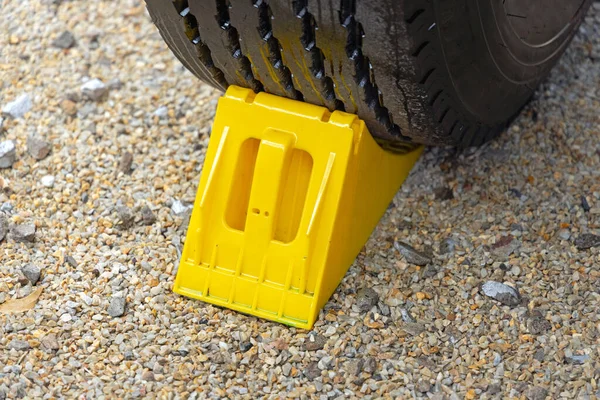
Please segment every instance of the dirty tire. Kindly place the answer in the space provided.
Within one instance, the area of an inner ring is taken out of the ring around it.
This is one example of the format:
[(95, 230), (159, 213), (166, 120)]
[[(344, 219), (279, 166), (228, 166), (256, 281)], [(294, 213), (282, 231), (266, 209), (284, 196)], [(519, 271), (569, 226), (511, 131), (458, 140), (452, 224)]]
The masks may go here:
[(364, 120), (375, 138), (386, 148), (402, 151), (411, 148), (415, 143), (466, 146), (479, 145), (502, 132), (527, 101), (561, 55), (572, 38), (592, 0), (231, 0), (146, 0), (150, 15), (169, 47), (188, 69), (203, 81), (222, 90), (233, 84), (357, 114)]

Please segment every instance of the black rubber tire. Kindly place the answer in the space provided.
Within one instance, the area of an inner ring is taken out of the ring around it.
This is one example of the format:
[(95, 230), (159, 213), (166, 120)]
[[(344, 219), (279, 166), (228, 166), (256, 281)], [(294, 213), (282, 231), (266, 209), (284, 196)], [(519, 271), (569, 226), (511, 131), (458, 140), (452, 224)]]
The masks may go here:
[(583, 18), (592, 0), (260, 0), (146, 0), (149, 13), (169, 47), (188, 69), (202, 80), (221, 90), (234, 84), (357, 114), (364, 119), (373, 135), (385, 148), (404, 151), (417, 143), (466, 147), (481, 144), (499, 134), (526, 103), (565, 49)]

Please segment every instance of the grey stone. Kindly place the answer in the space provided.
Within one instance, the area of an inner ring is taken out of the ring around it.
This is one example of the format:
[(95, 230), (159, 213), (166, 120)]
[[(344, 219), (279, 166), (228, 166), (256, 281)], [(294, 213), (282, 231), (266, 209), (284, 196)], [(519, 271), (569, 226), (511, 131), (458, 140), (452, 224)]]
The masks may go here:
[(548, 394), (548, 390), (544, 388), (539, 386), (534, 386), (529, 388), (525, 394), (528, 400), (545, 400)]
[(13, 165), (16, 160), (16, 149), (14, 141), (10, 140), (0, 142), (0, 168), (9, 168)]
[(571, 235), (569, 230), (567, 229), (560, 229), (557, 234), (558, 237), (563, 240), (569, 240)]
[(394, 246), (405, 259), (409, 263), (414, 264), (420, 266), (424, 266), (428, 264), (432, 261), (430, 257), (426, 254), (418, 251), (409, 245), (400, 241), (396, 241), (398, 242), (394, 242)]
[(78, 265), (75, 259), (71, 255), (67, 255), (65, 258), (65, 262), (69, 265), (74, 268), (76, 268)]
[(156, 217), (152, 211), (149, 206), (146, 206), (142, 207), (141, 212), (142, 221), (144, 225), (151, 225), (155, 223), (156, 221)]
[(492, 255), (496, 261), (508, 261), (510, 255), (514, 253), (522, 244), (511, 235), (501, 237), (491, 248)]
[(292, 369), (292, 365), (289, 363), (287, 363), (282, 366), (282, 372), (284, 376), (289, 376)]
[(533, 356), (534, 359), (540, 362), (542, 362), (543, 361), (545, 357), (545, 353), (543, 349), (539, 348), (541, 349), (536, 350), (536, 351)]
[(55, 334), (50, 333), (50, 334), (45, 335), (40, 341), (41, 346), (44, 350), (49, 351), (55, 351), (59, 349), (60, 347), (57, 338)]
[(453, 190), (449, 187), (447, 186), (443, 186), (434, 190), (434, 194), (436, 199), (442, 201), (450, 200), (454, 198)]
[(319, 369), (318, 362), (310, 362), (304, 370), (303, 373), (306, 378), (310, 380), (313, 380), (321, 376), (321, 370)]
[(129, 228), (133, 225), (134, 219), (134, 215), (129, 207), (123, 206), (117, 206), (116, 210), (117, 212), (118, 217), (121, 223), (121, 227), (125, 229)]
[(325, 356), (321, 358), (318, 363), (318, 368), (322, 370), (326, 370), (330, 368), (333, 361), (333, 357), (331, 356)]
[(575, 246), (580, 250), (584, 250), (589, 249), (593, 247), (600, 247), (600, 236), (588, 233), (579, 236), (575, 241)]
[(552, 324), (547, 320), (544, 317), (538, 310), (533, 310), (535, 311), (528, 312), (527, 315), (526, 325), (528, 330), (531, 334), (537, 335), (538, 334), (542, 334), (552, 329)]
[(404, 323), (401, 325), (401, 329), (405, 331), (407, 333), (411, 335), (416, 336), (420, 335), (420, 334), (426, 330), (425, 325), (421, 323), (415, 323), (407, 322), (409, 323)]
[(581, 202), (581, 206), (582, 208), (585, 212), (589, 212), (591, 209), (591, 208), (588, 202), (586, 197), (583, 195), (582, 194), (580, 198)]
[(67, 49), (71, 48), (75, 46), (76, 42), (74, 35), (70, 32), (68, 31), (64, 31), (57, 37), (56, 37), (52, 43), (52, 46), (58, 48), (63, 49)]
[(401, 317), (404, 322), (413, 323), (417, 322), (416, 320), (407, 309), (403, 308), (400, 309)]
[(47, 157), (51, 150), (51, 146), (50, 143), (34, 135), (30, 135), (27, 139), (27, 150), (30, 155), (37, 160), (41, 160)]
[(490, 395), (494, 395), (502, 392), (502, 387), (500, 384), (497, 383), (489, 385), (486, 393)]
[(124, 315), (125, 311), (126, 303), (126, 299), (122, 297), (113, 297), (111, 300), (107, 310), (108, 314), (112, 317), (119, 317), (123, 315)]
[(419, 380), (416, 385), (415, 388), (418, 392), (425, 393), (429, 392), (431, 388), (431, 384), (428, 379), (427, 381), (426, 379), (424, 380)]
[(109, 90), (116, 90), (121, 89), (123, 85), (121, 80), (117, 78), (112, 78), (114, 79), (109, 80), (106, 85), (107, 86)]
[(252, 342), (250, 341), (244, 341), (239, 344), (240, 351), (241, 351), (244, 353), (251, 349), (253, 346)]
[(325, 345), (327, 341), (326, 337), (322, 335), (310, 335), (305, 339), (304, 346), (305, 350), (308, 351), (314, 351), (322, 349)]
[(358, 291), (356, 300), (356, 304), (358, 308), (361, 312), (367, 312), (374, 306), (378, 304), (379, 296), (376, 291), (371, 288), (364, 288)]
[(23, 223), (25, 224), (13, 225), (11, 228), (10, 234), (12, 239), (16, 242), (32, 242), (35, 240), (36, 226), (31, 223)]
[(153, 372), (151, 371), (146, 371), (142, 373), (141, 379), (145, 381), (155, 381), (155, 377)]
[(584, 363), (590, 359), (590, 356), (586, 354), (582, 354), (584, 355), (565, 355), (565, 362), (569, 364), (580, 365), (584, 364)]
[(39, 267), (37, 265), (29, 264), (28, 264), (21, 269), (21, 271), (26, 278), (34, 285), (39, 281), (41, 275), (41, 271)]
[(8, 219), (4, 214), (0, 214), (0, 242), (5, 238), (8, 232), (9, 228), (9, 224)]
[(481, 286), (483, 294), (496, 300), (504, 304), (512, 307), (516, 306), (520, 303), (521, 297), (518, 290), (513, 287), (499, 282), (493, 281), (488, 281)]
[(87, 81), (81, 87), (81, 91), (84, 97), (86, 97), (91, 100), (96, 101), (100, 100), (103, 96), (107, 93), (108, 89), (104, 83), (99, 79), (95, 78)]
[(27, 94), (23, 94), (15, 99), (14, 101), (8, 103), (3, 107), (2, 112), (5, 115), (14, 119), (20, 118), (24, 116), (32, 107), (32, 102), (31, 97)]
[(422, 274), (423, 278), (431, 278), (437, 275), (437, 271), (436, 267), (432, 266), (433, 265), (428, 264), (423, 270)]
[(370, 357), (365, 359), (363, 367), (363, 371), (372, 374), (377, 371), (377, 361), (374, 357)]
[(13, 339), (8, 343), (7, 348), (9, 349), (21, 351), (28, 350), (30, 349), (30, 346), (28, 342), (24, 340)]
[(125, 151), (127, 152), (122, 153), (119, 163), (119, 167), (118, 165), (119, 170), (125, 174), (131, 174), (132, 171), (133, 155), (132, 153)]

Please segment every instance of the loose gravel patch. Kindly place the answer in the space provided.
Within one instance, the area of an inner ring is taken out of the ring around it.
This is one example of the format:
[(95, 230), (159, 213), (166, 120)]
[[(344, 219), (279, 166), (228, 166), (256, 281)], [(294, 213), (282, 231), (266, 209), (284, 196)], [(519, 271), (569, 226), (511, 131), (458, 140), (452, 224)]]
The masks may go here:
[[(506, 134), (481, 148), (463, 151), (428, 148), (310, 332), (272, 323), (175, 295), (171, 291), (183, 245), (189, 209), (194, 200), (219, 93), (197, 81), (169, 52), (140, 1), (100, 1), (8, 0), (0, 12), (0, 108), (3, 112), (0, 142), (12, 141), (16, 155), (0, 173), (0, 266), (0, 306), (42, 290), (33, 310), (0, 316), (0, 398), (276, 398), (283, 394), (296, 398), (382, 397), (452, 399), (521, 398), (592, 398), (600, 396), (600, 250), (593, 235), (600, 236), (600, 6), (597, 1), (566, 54)], [(521, 300), (507, 305), (483, 294), (482, 285), (491, 281), (517, 288)], [(42, 272), (35, 286), (21, 271), (30, 264)], [(29, 137), (44, 141), (43, 149), (32, 148)], [(52, 175), (52, 186), (41, 182)]]

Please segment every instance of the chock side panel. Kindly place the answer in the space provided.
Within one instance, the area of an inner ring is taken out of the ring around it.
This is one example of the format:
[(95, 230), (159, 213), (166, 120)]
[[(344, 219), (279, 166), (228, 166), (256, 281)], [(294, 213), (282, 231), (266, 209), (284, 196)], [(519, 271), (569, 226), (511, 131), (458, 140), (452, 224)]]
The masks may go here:
[(368, 132), (363, 121), (356, 116), (264, 93), (256, 94), (247, 89), (231, 86), (219, 102), (196, 199), (174, 287), (176, 293), (249, 314), (310, 330), (318, 315), (319, 311), (335, 290), (421, 153), (421, 149), (402, 155), (388, 153), (379, 147)]

